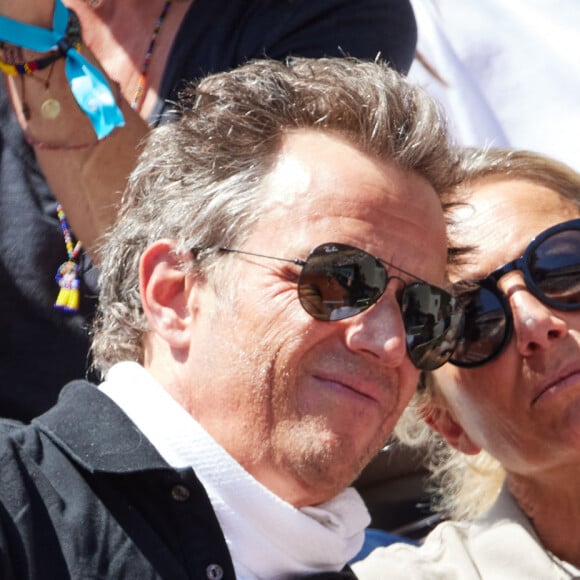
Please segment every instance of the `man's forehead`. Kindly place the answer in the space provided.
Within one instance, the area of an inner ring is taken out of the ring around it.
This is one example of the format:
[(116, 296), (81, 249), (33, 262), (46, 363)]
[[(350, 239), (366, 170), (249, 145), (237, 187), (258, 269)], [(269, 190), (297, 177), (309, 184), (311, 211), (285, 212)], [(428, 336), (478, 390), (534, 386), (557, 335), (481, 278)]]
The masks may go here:
[(306, 195), (310, 189), (312, 177), (312, 173), (309, 166), (298, 156), (291, 154), (281, 154), (273, 171), (265, 180), (265, 185), (268, 194), (267, 199), (275, 206), (281, 207), (293, 205), (299, 196)]
[[(436, 284), (442, 284), (446, 258), (445, 227), (440, 200), (431, 185), (416, 173), (403, 171), (392, 162), (379, 160), (363, 153), (349, 143), (316, 138), (296, 140), (281, 154), (277, 165), (264, 182), (266, 203), (262, 210), (262, 218), (250, 242), (255, 251), (270, 251), (282, 256), (303, 257), (313, 248), (321, 243), (338, 242), (352, 245), (414, 273), (419, 277)], [(313, 145), (318, 146), (318, 155), (311, 154)]]
[(342, 211), (348, 211), (348, 201), (355, 202), (358, 197), (367, 196), (366, 203), (380, 205), (396, 199), (400, 194), (400, 186), (405, 177), (403, 172), (392, 159), (380, 159), (362, 150), (343, 136), (332, 132), (305, 130), (297, 130), (286, 135), (279, 151), (277, 160), (271, 171), (265, 178), (263, 184), (265, 192), (264, 201), (266, 205), (294, 210), (298, 207), (323, 213), (325, 208), (329, 209), (336, 203), (343, 204)]

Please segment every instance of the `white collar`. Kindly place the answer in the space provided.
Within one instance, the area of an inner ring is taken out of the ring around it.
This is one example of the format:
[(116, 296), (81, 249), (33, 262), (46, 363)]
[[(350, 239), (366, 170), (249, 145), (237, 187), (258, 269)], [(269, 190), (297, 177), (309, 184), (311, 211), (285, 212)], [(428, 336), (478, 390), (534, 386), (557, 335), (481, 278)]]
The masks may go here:
[(123, 362), (112, 367), (100, 389), (118, 405), (147, 437), (166, 461), (174, 468), (192, 467), (206, 490), (226, 539), (238, 578), (242, 580), (264, 578), (272, 579), (291, 574), (302, 574), (328, 570), (340, 570), (361, 548), (364, 538), (364, 528), (370, 523), (370, 517), (362, 499), (353, 487), (347, 489), (328, 502), (312, 507), (297, 509), (268, 490), (239, 465), (163, 388), (143, 367), (133, 362)]

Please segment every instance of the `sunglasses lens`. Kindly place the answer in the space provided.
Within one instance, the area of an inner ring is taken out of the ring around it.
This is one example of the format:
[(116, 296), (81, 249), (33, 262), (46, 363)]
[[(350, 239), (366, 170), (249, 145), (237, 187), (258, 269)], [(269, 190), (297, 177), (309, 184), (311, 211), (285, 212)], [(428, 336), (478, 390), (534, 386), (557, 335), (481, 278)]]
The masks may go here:
[(453, 353), (458, 337), (463, 325), (463, 313), (458, 309), (456, 299), (443, 290), (425, 283), (415, 283), (405, 287), (402, 302), (402, 308), (403, 320), (406, 332), (407, 348), (411, 360), (416, 367), (422, 370), (434, 370), (446, 362)]
[(333, 243), (317, 246), (308, 257), (300, 275), (298, 283), (298, 293), (302, 307), (313, 317), (319, 320), (334, 321), (351, 317), (368, 309), (383, 295), (387, 282), (387, 274), (385, 269), (375, 257), (361, 250), (346, 245)]
[(473, 367), (484, 364), (500, 353), (508, 339), (509, 326), (507, 308), (499, 294), (487, 288), (480, 287), (475, 291), (462, 297), (464, 316), (464, 327), (451, 361), (458, 366)]
[(575, 309), (580, 308), (580, 229), (570, 229), (557, 232), (540, 243), (534, 249), (528, 261), (528, 266), (532, 288), (544, 300), (555, 307), (566, 309)]

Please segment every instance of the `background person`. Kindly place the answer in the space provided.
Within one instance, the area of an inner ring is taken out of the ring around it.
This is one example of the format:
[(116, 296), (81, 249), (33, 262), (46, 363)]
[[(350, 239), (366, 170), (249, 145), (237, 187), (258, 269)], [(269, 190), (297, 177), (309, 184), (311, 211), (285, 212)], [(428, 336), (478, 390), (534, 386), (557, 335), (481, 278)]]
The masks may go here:
[[(354, 568), (359, 578), (456, 578), (565, 579), (580, 575), (579, 523), (580, 497), (577, 484), (580, 466), (580, 175), (566, 166), (533, 152), (501, 150), (474, 151), (464, 160), (465, 180), (459, 189), (459, 202), (451, 214), (450, 245), (458, 250), (449, 273), (467, 304), (464, 337), (460, 340), (451, 362), (428, 376), (423, 389), (396, 430), (409, 445), (431, 443), (431, 467), (437, 481), (438, 508), (457, 521), (442, 522), (417, 549), (400, 544), (378, 550)], [(427, 424), (441, 436), (436, 438)]]
[(536, 151), (563, 162), (580, 172), (580, 157), (577, 152), (575, 135), (580, 131), (580, 115), (576, 97), (580, 92), (580, 39), (576, 33), (574, 23), (580, 22), (580, 4), (575, 0), (515, 0), (508, 2), (501, 0), (412, 0), (418, 28), (417, 58), (409, 71), (410, 77), (427, 88), (445, 107), (453, 134), (463, 145), (485, 147), (509, 147)]
[[(82, 30), (82, 54), (101, 65), (112, 83), (126, 122), (98, 145), (93, 129), (72, 98), (64, 74), (64, 59), (30, 75), (6, 75), (12, 103), (4, 83), (0, 81), (0, 337), (0, 415), (27, 421), (55, 403), (61, 385), (74, 378), (84, 378), (88, 364), (88, 331), (98, 293), (97, 274), (85, 250), (95, 258), (95, 241), (115, 217), (118, 198), (136, 158), (139, 144), (151, 125), (160, 122), (185, 83), (211, 72), (231, 69), (250, 59), (265, 56), (282, 60), (291, 54), (311, 57), (348, 55), (371, 60), (379, 54), (399, 71), (406, 71), (413, 60), (416, 36), (413, 13), (407, 0), (307, 1), (153, 0), (145, 3), (140, 0), (65, 0), (65, 4), (77, 13)], [(0, 14), (45, 28), (51, 28), (54, 2), (31, 0), (0, 0)], [(67, 261), (75, 264), (79, 298), (74, 309), (54, 309), (60, 290), (54, 276)], [(5, 71), (15, 72), (15, 66), (47, 56), (5, 44), (0, 52)], [(52, 104), (50, 117), (42, 116), (47, 104)], [(63, 204), (66, 215), (58, 207), (55, 197)]]
[[(83, 380), (68, 384), (53, 408), (27, 425), (0, 421), (0, 571), (5, 578), (107, 577), (284, 578), (326, 570), (337, 572), (359, 551), (369, 517), (361, 497), (349, 486), (386, 441), (396, 421), (415, 390), (419, 371), (414, 364), (421, 329), (409, 324), (416, 308), (460, 314), (444, 285), (447, 254), (441, 194), (455, 183), (456, 157), (433, 99), (384, 64), (341, 59), (300, 59), (285, 65), (269, 59), (206, 78), (186, 102), (179, 121), (154, 129), (130, 178), (119, 220), (104, 243), (99, 317), (94, 344), (95, 360), (107, 378), (99, 388)], [(342, 303), (326, 291), (330, 280), (340, 280), (348, 270), (354, 281), (344, 302), (359, 309), (334, 321)], [(458, 318), (433, 341), (430, 360), (422, 359), (422, 368), (436, 368), (450, 356), (438, 348), (456, 335)], [(414, 306), (417, 296), (426, 297), (425, 305)]]

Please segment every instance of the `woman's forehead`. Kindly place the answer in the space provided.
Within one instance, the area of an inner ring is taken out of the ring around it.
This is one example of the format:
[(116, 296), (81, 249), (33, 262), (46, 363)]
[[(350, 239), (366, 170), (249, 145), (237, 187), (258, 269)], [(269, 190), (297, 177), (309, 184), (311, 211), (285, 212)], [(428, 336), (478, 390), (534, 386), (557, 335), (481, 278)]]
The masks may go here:
[(580, 212), (579, 207), (549, 188), (518, 179), (505, 179), (501, 181), (487, 182), (472, 187), (463, 204), (458, 206), (450, 212), (451, 221), (447, 232), (452, 246), (462, 249), (456, 264), (450, 270), (450, 276), (470, 279), (476, 279), (486, 275), (505, 263), (519, 257), (533, 238), (542, 231), (556, 224), (578, 216)]

